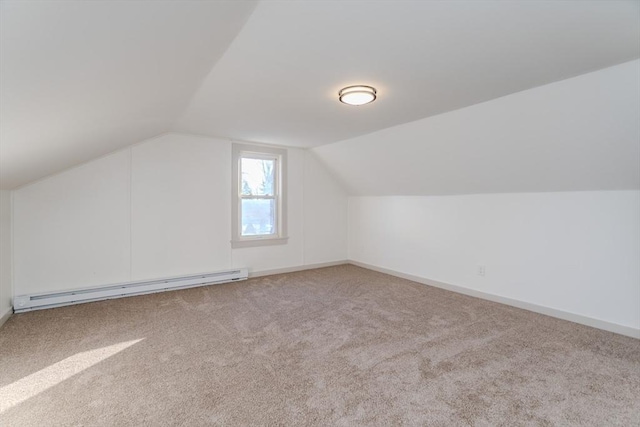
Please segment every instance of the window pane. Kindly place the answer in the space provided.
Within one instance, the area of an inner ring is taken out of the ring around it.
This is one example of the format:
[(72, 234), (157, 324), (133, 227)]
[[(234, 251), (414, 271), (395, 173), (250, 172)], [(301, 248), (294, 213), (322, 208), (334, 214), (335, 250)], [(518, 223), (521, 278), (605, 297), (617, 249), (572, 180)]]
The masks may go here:
[(241, 175), (242, 179), (241, 186), (241, 195), (274, 195), (275, 179), (275, 159), (267, 159), (241, 158)]
[(275, 200), (271, 199), (244, 199), (241, 201), (242, 217), (242, 236), (252, 236), (276, 234), (275, 207)]

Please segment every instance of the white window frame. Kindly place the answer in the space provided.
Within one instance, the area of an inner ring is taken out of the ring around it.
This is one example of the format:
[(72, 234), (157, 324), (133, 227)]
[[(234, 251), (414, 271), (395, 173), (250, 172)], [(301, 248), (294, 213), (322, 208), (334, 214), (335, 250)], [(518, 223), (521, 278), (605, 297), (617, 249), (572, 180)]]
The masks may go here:
[[(287, 229), (287, 199), (286, 195), (287, 183), (287, 153), (285, 149), (255, 145), (234, 143), (232, 150), (232, 235), (231, 248), (242, 248), (286, 244), (288, 240)], [(242, 236), (242, 198), (272, 198), (259, 196), (243, 197), (241, 193), (242, 184), (241, 169), (241, 161), (243, 157), (252, 158), (275, 159), (274, 189), (276, 204), (275, 212), (276, 233), (271, 235)]]

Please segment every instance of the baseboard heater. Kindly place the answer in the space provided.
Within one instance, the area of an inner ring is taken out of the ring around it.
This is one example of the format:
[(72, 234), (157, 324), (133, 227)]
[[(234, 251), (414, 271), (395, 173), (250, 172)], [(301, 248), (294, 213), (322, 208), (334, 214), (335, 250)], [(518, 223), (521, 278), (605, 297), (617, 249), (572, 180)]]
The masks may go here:
[(140, 295), (187, 288), (244, 280), (248, 279), (248, 268), (211, 273), (205, 273), (193, 275), (124, 283), (104, 286), (51, 293), (44, 293), (18, 296), (14, 297), (14, 309), (16, 313), (62, 306), (130, 296)]

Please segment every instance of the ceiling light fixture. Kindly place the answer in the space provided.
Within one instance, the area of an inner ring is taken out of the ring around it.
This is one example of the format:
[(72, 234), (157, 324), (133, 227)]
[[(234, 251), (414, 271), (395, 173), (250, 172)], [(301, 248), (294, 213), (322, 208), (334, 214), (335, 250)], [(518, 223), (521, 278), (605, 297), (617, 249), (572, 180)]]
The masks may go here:
[(370, 86), (362, 85), (356, 85), (350, 86), (344, 88), (339, 91), (339, 100), (343, 103), (350, 105), (358, 106), (366, 104), (373, 102), (376, 98), (376, 89)]

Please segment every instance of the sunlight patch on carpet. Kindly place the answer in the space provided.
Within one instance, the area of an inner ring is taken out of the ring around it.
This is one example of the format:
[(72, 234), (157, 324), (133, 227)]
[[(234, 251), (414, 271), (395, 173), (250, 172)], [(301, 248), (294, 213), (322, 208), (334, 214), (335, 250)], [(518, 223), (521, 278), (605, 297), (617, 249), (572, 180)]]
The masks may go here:
[(0, 388), (0, 414), (32, 397), (37, 395), (75, 375), (143, 340), (144, 338), (128, 341), (96, 349), (78, 353), (8, 385)]

